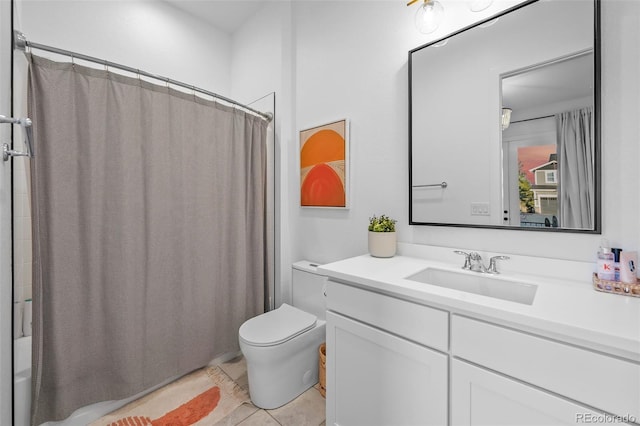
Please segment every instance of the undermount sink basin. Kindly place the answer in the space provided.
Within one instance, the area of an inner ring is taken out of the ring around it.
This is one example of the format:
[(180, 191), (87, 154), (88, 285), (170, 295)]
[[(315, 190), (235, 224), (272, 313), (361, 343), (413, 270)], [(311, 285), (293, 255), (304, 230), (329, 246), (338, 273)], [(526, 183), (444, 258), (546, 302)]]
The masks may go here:
[(452, 289), (520, 303), (530, 305), (533, 303), (537, 289), (537, 285), (507, 279), (497, 276), (480, 273), (463, 271), (453, 271), (430, 267), (406, 277), (406, 279), (419, 282)]

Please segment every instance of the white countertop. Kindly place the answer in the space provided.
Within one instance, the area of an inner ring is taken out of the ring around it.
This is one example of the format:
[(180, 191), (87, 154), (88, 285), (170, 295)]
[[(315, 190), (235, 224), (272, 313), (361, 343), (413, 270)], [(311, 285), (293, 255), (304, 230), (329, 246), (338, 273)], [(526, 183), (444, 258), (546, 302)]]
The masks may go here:
[(538, 288), (532, 306), (413, 281), (404, 278), (428, 267), (434, 267), (458, 271), (461, 265), (442, 261), (401, 255), (390, 258), (375, 258), (368, 254), (323, 265), (317, 271), (332, 279), (352, 283), (358, 286), (420, 303), (445, 309), (455, 313), (465, 314), (501, 325), (517, 328), (521, 330), (640, 362), (640, 298), (599, 292), (594, 290), (589, 276), (585, 276), (583, 280), (576, 281), (565, 278), (554, 278), (505, 271), (500, 277), (537, 284)]

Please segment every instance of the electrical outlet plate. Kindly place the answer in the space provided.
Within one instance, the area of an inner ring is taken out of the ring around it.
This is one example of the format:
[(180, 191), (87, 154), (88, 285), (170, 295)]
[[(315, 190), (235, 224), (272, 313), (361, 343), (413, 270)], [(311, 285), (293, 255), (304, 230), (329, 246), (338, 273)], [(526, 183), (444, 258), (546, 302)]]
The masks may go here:
[(490, 216), (490, 212), (489, 203), (487, 202), (472, 202), (471, 205), (471, 216)]

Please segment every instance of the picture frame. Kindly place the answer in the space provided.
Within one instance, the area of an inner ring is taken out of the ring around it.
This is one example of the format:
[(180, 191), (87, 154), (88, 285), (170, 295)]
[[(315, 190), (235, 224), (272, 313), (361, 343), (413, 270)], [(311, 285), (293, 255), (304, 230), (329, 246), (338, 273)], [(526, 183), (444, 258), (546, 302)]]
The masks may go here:
[(349, 159), (349, 124), (347, 119), (342, 119), (299, 131), (300, 207), (328, 208), (349, 209), (349, 174), (350, 170)]

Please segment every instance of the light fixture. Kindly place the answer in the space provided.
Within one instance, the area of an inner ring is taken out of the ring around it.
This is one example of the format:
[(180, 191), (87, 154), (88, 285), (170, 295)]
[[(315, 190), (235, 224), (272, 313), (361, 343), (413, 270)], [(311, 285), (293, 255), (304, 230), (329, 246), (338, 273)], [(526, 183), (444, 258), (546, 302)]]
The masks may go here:
[(472, 12), (479, 12), (488, 8), (493, 2), (493, 0), (473, 0), (470, 5), (469, 8)]
[[(440, 25), (444, 17), (444, 7), (436, 0), (423, 0), (423, 3), (419, 7), (415, 15), (415, 24), (417, 28), (421, 33), (428, 34), (434, 32)], [(409, 6), (421, 0), (412, 0), (406, 5)]]
[(512, 109), (510, 108), (502, 108), (501, 122), (502, 130), (504, 130), (508, 128), (510, 124), (511, 118)]
[(499, 17), (494, 19), (483, 23), (479, 25), (477, 25), (481, 28), (487, 28), (497, 23), (500, 18)]
[(445, 46), (448, 42), (449, 39), (448, 38), (438, 42), (431, 45), (434, 47), (441, 47)]

